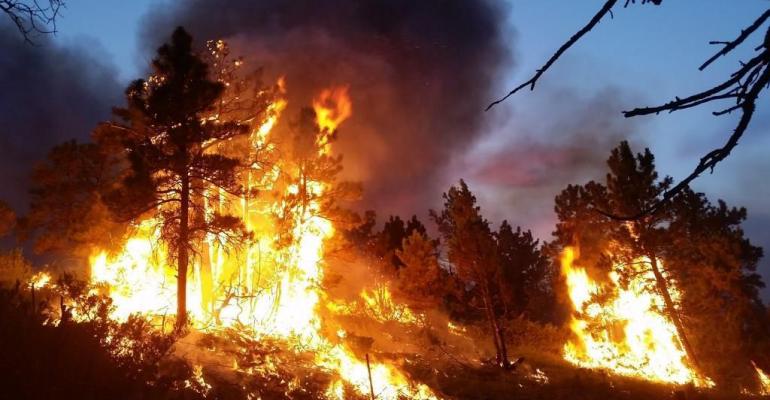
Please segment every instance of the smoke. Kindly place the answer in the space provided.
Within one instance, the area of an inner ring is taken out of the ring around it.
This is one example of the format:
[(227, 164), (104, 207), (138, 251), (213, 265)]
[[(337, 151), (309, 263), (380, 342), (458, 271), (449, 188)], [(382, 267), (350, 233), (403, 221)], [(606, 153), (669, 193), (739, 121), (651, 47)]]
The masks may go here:
[(517, 104), (524, 108), (506, 116), (508, 123), (498, 129), (495, 135), (485, 138), (460, 161), (450, 169), (456, 176), (463, 176), (478, 195), (483, 211), (491, 221), (496, 222), (506, 219), (517, 225), (532, 229), (541, 238), (549, 237), (555, 222), (553, 211), (553, 198), (569, 184), (583, 184), (592, 179), (602, 182), (607, 171), (606, 161), (612, 149), (623, 140), (628, 140), (635, 152), (642, 152), (646, 142), (639, 136), (641, 120), (625, 119), (620, 112), (624, 105), (639, 103), (638, 99), (627, 91), (608, 87), (586, 94), (572, 88), (558, 87), (545, 83), (539, 90)]
[(36, 45), (27, 44), (16, 29), (4, 19), (0, 24), (0, 47), (3, 53), (0, 60), (0, 147), (2, 154), (0, 161), (0, 197), (18, 211), (23, 211), (27, 206), (31, 167), (38, 161), (43, 159), (52, 146), (71, 139), (86, 141), (95, 124), (109, 116), (110, 106), (117, 103), (121, 92), (116, 80), (114, 69), (93, 53), (93, 45), (85, 42), (78, 46), (61, 46), (54, 44), (54, 39), (43, 37), (36, 39)]
[(500, 2), (455, 0), (410, 0), (250, 1), (191, 0), (184, 2), (164, 13), (151, 15), (145, 22), (143, 41), (149, 52), (165, 41), (174, 27), (182, 25), (201, 43), (205, 40), (223, 38), (231, 44), (234, 54), (244, 55), (250, 64), (264, 67), (267, 75), (286, 75), (290, 108), (283, 119), (295, 117), (298, 107), (306, 106), (320, 89), (332, 85), (349, 85), (353, 104), (353, 117), (341, 126), (336, 150), (345, 156), (345, 178), (362, 181), (365, 189), (364, 207), (377, 209), (381, 213), (404, 213), (422, 211), (439, 198), (443, 187), (438, 178), (448, 163), (465, 152), (484, 129), (484, 107), (491, 97), (490, 88), (502, 80), (500, 72), (512, 67), (507, 38), (512, 31), (504, 26), (508, 10)]

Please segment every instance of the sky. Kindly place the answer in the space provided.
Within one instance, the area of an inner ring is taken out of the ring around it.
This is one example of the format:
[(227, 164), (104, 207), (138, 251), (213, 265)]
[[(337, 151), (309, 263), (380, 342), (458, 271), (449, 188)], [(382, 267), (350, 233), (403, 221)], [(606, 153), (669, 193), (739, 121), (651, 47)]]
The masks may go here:
[[(718, 49), (707, 41), (731, 39), (770, 4), (765, 0), (746, 0), (727, 2), (718, 0), (668, 1), (661, 6), (639, 4), (616, 8), (612, 19), (604, 20), (542, 77), (535, 92), (521, 92), (483, 115), (486, 131), (463, 152), (449, 160), (443, 179), (448, 183), (464, 177), (477, 193), (483, 210), (495, 224), (505, 218), (532, 230), (546, 240), (553, 226), (552, 199), (566, 183), (581, 183), (603, 177), (603, 161), (620, 139), (628, 139), (637, 152), (648, 146), (656, 156), (659, 172), (678, 178), (686, 176), (703, 154), (723, 143), (735, 125), (736, 116), (712, 117), (709, 107), (664, 115), (624, 119), (620, 112), (638, 106), (658, 104), (700, 90), (729, 75), (750, 52), (755, 43), (731, 57), (720, 59), (703, 73), (696, 68)], [(175, 2), (159, 0), (76, 0), (68, 2), (50, 46), (75, 46), (105, 62), (118, 88), (141, 75), (150, 57), (141, 38), (142, 22), (149, 16), (167, 11)], [(604, 1), (511, 0), (503, 35), (513, 54), (513, 64), (499, 76), (499, 95), (524, 80), (596, 12)], [(748, 207), (749, 218), (745, 225), (748, 235), (755, 242), (770, 249), (770, 201), (770, 184), (765, 175), (770, 169), (770, 135), (765, 134), (770, 123), (770, 107), (761, 107), (748, 131), (732, 155), (717, 166), (713, 174), (700, 177), (693, 185), (696, 190), (703, 191), (713, 200), (723, 198), (731, 205)], [(541, 151), (547, 146), (561, 146), (567, 156)], [(770, 261), (763, 261), (766, 280), (770, 280)], [(597, 140), (596, 132), (606, 132), (605, 136)], [(576, 162), (573, 154), (586, 154)], [(581, 138), (583, 145), (577, 146), (575, 137)]]

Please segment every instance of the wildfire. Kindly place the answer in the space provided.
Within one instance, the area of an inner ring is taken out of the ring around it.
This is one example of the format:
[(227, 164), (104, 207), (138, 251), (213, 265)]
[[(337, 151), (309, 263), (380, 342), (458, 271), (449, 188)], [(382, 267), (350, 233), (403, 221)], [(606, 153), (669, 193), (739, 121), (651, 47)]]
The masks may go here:
[(40, 289), (46, 287), (50, 283), (51, 279), (51, 275), (47, 272), (41, 271), (32, 276), (29, 280), (29, 284), (32, 288), (36, 289)]
[(759, 390), (754, 393), (744, 390), (744, 394), (754, 394), (760, 396), (770, 396), (770, 377), (752, 361), (751, 363), (753, 367), (756, 372), (759, 383)]
[[(652, 271), (644, 267), (650, 263), (647, 258), (640, 258), (628, 265), (616, 265), (610, 275), (610, 283), (601, 285), (590, 278), (586, 269), (576, 265), (577, 249), (568, 246), (561, 255), (561, 267), (567, 283), (568, 291), (575, 312), (570, 326), (575, 337), (564, 345), (564, 356), (566, 360), (580, 367), (605, 369), (621, 375), (636, 377), (665, 383), (682, 384), (692, 383), (698, 386), (714, 386), (711, 380), (700, 375), (690, 366), (673, 323), (662, 314), (663, 300), (658, 294), (648, 290), (650, 281), (655, 280)], [(634, 274), (627, 286), (619, 283), (619, 268), (634, 268)], [(678, 297), (678, 293), (673, 285), (670, 289), (673, 297)], [(595, 300), (598, 295), (605, 297), (604, 301)]]
[[(426, 385), (413, 383), (395, 367), (386, 363), (362, 361), (340, 341), (345, 335), (330, 340), (321, 334), (322, 319), (318, 310), (331, 308), (321, 306), (326, 297), (319, 287), (324, 277), (323, 264), (324, 242), (335, 233), (331, 221), (320, 216), (320, 201), (309, 200), (293, 218), (292, 242), (286, 249), (276, 250), (272, 244), (277, 231), (270, 216), (281, 213), (283, 203), (256, 200), (246, 197), (229, 199), (225, 193), (219, 193), (219, 202), (210, 200), (218, 196), (205, 196), (204, 209), (219, 207), (241, 216), (246, 227), (254, 233), (255, 239), (244, 251), (227, 251), (219, 237), (209, 236), (200, 244), (199, 254), (191, 266), (187, 295), (190, 321), (196, 329), (212, 331), (225, 327), (243, 327), (256, 337), (267, 336), (284, 340), (300, 351), (314, 352), (316, 365), (337, 373), (342, 379), (333, 381), (325, 394), (330, 398), (345, 399), (344, 381), (366, 396), (373, 390), (378, 399), (416, 398), (429, 399), (437, 398)], [(176, 314), (176, 273), (173, 262), (166, 261), (167, 249), (159, 242), (158, 221), (150, 218), (140, 223), (135, 233), (117, 254), (98, 252), (91, 258), (91, 280), (106, 287), (115, 307), (112, 317), (124, 321), (129, 315), (139, 313), (165, 327), (165, 317)], [(326, 155), (330, 150), (329, 137), (353, 111), (346, 86), (323, 90), (313, 102), (320, 133), (317, 141), (319, 155)], [(279, 179), (284, 170), (256, 165), (244, 177), (244, 186), (294, 194), (307, 189), (312, 200), (321, 197), (327, 189), (322, 182), (304, 181), (301, 188), (297, 183), (279, 187)], [(252, 132), (250, 142), (255, 149), (268, 145), (270, 133), (286, 106), (286, 100), (279, 99), (268, 108), (268, 114), (262, 125)], [(397, 309), (388, 293), (386, 300), (390, 309)], [(285, 87), (282, 78), (277, 87)], [(195, 379), (203, 379), (198, 372)]]
[(324, 134), (320, 139), (319, 137), (321, 147), (324, 152), (328, 152), (328, 134), (333, 134), (336, 129), (341, 123), (352, 115), (352, 103), (348, 94), (348, 86), (335, 87), (337, 88), (324, 89), (313, 102), (313, 108), (316, 114), (317, 124)]

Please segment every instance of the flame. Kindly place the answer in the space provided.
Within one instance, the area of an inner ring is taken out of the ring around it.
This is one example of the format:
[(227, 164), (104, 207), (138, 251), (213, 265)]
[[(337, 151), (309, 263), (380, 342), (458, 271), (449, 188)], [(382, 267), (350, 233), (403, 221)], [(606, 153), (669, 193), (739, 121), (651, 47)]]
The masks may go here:
[[(585, 269), (576, 265), (577, 249), (567, 246), (561, 256), (561, 267), (567, 283), (568, 291), (575, 312), (570, 326), (575, 337), (564, 345), (564, 359), (581, 367), (603, 369), (622, 375), (636, 377), (659, 382), (678, 384), (692, 383), (698, 386), (713, 386), (713, 381), (700, 375), (690, 366), (673, 323), (662, 314), (664, 304), (660, 295), (649, 290), (649, 282), (654, 280), (653, 272), (644, 266), (651, 262), (646, 258), (640, 258), (628, 265), (616, 265), (610, 275), (610, 282), (604, 286), (592, 280)], [(621, 285), (619, 272), (621, 268), (635, 268), (628, 286)], [(669, 285), (673, 299), (678, 298), (679, 294), (674, 285)], [(609, 296), (603, 303), (594, 299), (597, 295)]]
[(32, 276), (29, 280), (29, 284), (32, 288), (36, 289), (40, 289), (45, 287), (49, 285), (51, 280), (51, 276), (48, 272), (42, 271)]
[(344, 86), (332, 88), (322, 90), (316, 99), (313, 100), (313, 108), (316, 114), (317, 122), (320, 129), (331, 132), (335, 131), (340, 124), (352, 115), (352, 103), (348, 93), (349, 87)]
[[(195, 329), (213, 331), (225, 327), (247, 329), (252, 336), (284, 339), (298, 350), (314, 352), (316, 365), (337, 373), (343, 379), (332, 382), (326, 393), (327, 398), (345, 399), (345, 381), (361, 394), (369, 394), (371, 384), (378, 399), (416, 398), (437, 399), (426, 385), (413, 383), (395, 367), (386, 362), (363, 362), (344, 343), (345, 331), (330, 340), (321, 334), (322, 320), (318, 311), (332, 309), (320, 287), (324, 277), (323, 264), (324, 242), (335, 234), (332, 222), (320, 216), (320, 202), (312, 201), (293, 217), (292, 243), (285, 249), (275, 249), (272, 243), (276, 234), (272, 216), (281, 213), (282, 204), (243, 197), (230, 202), (226, 193), (208, 194), (203, 204), (208, 218), (216, 207), (241, 216), (246, 227), (257, 237), (243, 252), (229, 252), (222, 244), (222, 238), (210, 235), (201, 244), (199, 255), (191, 266), (187, 294), (189, 318)], [(104, 285), (115, 307), (111, 317), (123, 321), (133, 314), (140, 313), (165, 328), (165, 317), (176, 313), (176, 273), (173, 262), (166, 262), (167, 250), (159, 240), (159, 221), (151, 218), (140, 223), (135, 233), (117, 254), (98, 252), (91, 259), (91, 281)], [(330, 152), (329, 136), (353, 112), (346, 86), (323, 90), (313, 102), (320, 131), (317, 143), (319, 156)], [(300, 189), (297, 185), (278, 186), (278, 177), (286, 171), (277, 166), (267, 167), (256, 164), (244, 178), (244, 187), (283, 191), (288, 194), (298, 194)], [(268, 107), (268, 113), (262, 124), (252, 132), (250, 142), (255, 149), (270, 149), (269, 136), (286, 106), (286, 100), (279, 99)], [(400, 318), (407, 320), (415, 318), (407, 308), (396, 306), (387, 289), (383, 302), (391, 310), (400, 310)], [(320, 198), (327, 189), (324, 183), (311, 181), (304, 184), (313, 199)], [(198, 365), (195, 377), (197, 387), (209, 390)], [(365, 302), (374, 301), (369, 293), (361, 293)], [(281, 77), (277, 85), (282, 94), (285, 83)]]
[(319, 128), (324, 134), (319, 139), (319, 145), (326, 155), (329, 151), (329, 136), (335, 132), (338, 126), (352, 115), (352, 103), (348, 93), (349, 88), (346, 86), (341, 86), (322, 90), (318, 96), (313, 101), (313, 106), (316, 116), (316, 122)]
[(759, 385), (758, 390), (759, 391), (753, 392), (743, 389), (743, 394), (751, 395), (764, 396), (770, 396), (770, 376), (757, 366), (755, 362), (751, 361), (752, 366), (756, 372)]

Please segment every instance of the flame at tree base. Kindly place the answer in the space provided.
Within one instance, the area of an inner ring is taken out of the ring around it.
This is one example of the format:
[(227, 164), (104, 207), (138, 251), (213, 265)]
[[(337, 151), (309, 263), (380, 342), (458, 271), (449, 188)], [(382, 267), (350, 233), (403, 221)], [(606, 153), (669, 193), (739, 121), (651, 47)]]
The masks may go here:
[[(328, 398), (345, 399), (345, 382), (363, 396), (373, 391), (379, 399), (437, 399), (426, 385), (412, 383), (398, 368), (385, 362), (363, 361), (340, 340), (331, 340), (323, 336), (321, 310), (332, 310), (321, 287), (324, 279), (324, 242), (334, 234), (333, 224), (322, 216), (320, 200), (327, 189), (326, 184), (295, 175), (304, 168), (288, 165), (281, 168), (259, 170), (259, 165), (243, 177), (246, 189), (258, 187), (264, 191), (280, 192), (301, 199), (302, 205), (289, 213), (281, 196), (260, 203), (248, 198), (228, 198), (226, 194), (203, 196), (205, 212), (215, 207), (241, 217), (246, 227), (258, 238), (244, 250), (232, 251), (224, 247), (219, 237), (209, 235), (198, 244), (197, 256), (191, 266), (187, 289), (188, 318), (194, 330), (213, 333), (225, 328), (237, 329), (256, 338), (270, 338), (282, 341), (290, 348), (302, 353), (313, 352), (315, 365), (341, 377), (333, 380), (326, 392)], [(167, 258), (168, 250), (159, 239), (160, 221), (150, 217), (138, 225), (134, 234), (117, 254), (98, 253), (91, 258), (91, 281), (104, 287), (114, 306), (111, 317), (122, 322), (135, 313), (156, 323), (159, 329), (171, 329), (171, 318), (176, 312), (176, 267)], [(315, 140), (318, 157), (327, 157), (330, 151), (329, 135), (352, 113), (347, 88), (323, 90), (314, 104), (319, 132)], [(250, 135), (249, 144), (257, 151), (272, 151), (267, 139), (285, 105), (285, 101), (279, 100), (269, 107), (265, 122)], [(273, 238), (280, 234), (274, 223), (276, 216), (291, 219), (291, 243), (280, 249), (274, 249)], [(199, 382), (190, 382), (195, 387), (207, 387)], [(277, 86), (283, 89), (282, 79)], [(371, 301), (365, 295), (362, 301)], [(289, 183), (294, 179), (302, 183)]]
[[(587, 368), (607, 370), (617, 374), (670, 384), (693, 384), (699, 387), (710, 387), (714, 385), (710, 379), (702, 376), (688, 364), (688, 360), (674, 325), (663, 313), (664, 305), (662, 297), (656, 292), (650, 290), (650, 283), (655, 279), (652, 271), (643, 266), (650, 264), (649, 259), (640, 258), (625, 266), (615, 266), (610, 274), (610, 284), (604, 287), (590, 278), (586, 269), (576, 265), (577, 248), (566, 247), (561, 256), (562, 273), (566, 279), (570, 298), (575, 310), (570, 326), (574, 337), (564, 345), (564, 358), (575, 365)], [(620, 267), (635, 268), (627, 285), (620, 285)], [(679, 298), (676, 288), (671, 285), (672, 297)], [(609, 297), (601, 303), (594, 298), (600, 295)]]

